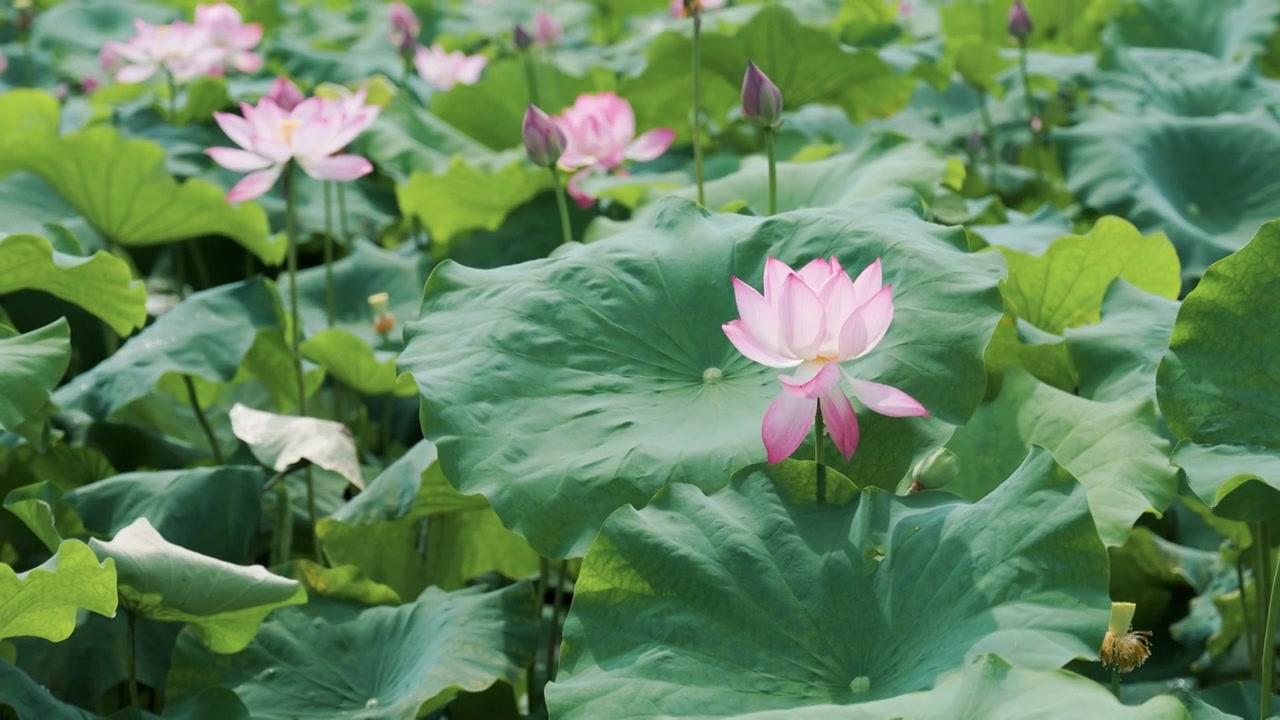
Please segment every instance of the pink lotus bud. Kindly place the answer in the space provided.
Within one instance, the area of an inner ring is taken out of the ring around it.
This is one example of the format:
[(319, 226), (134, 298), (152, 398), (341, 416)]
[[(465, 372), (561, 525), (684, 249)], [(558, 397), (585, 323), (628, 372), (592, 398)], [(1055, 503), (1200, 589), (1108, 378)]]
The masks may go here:
[(397, 33), (416, 37), (421, 29), (421, 24), (413, 10), (402, 2), (393, 2), (388, 9), (393, 30)]
[(521, 51), (527, 50), (533, 45), (534, 39), (523, 26), (522, 24), (517, 24), (514, 29), (513, 34), (513, 41), (516, 48)]
[(0, 51), (0, 74), (4, 73), (8, 66), (8, 60), (3, 51)]
[(781, 126), (781, 115), (783, 107), (783, 101), (779, 88), (751, 61), (744, 77), (742, 88), (742, 108), (743, 116), (754, 125), (765, 128), (776, 128)]
[(100, 86), (100, 82), (95, 77), (84, 77), (80, 83), (80, 89), (83, 94), (89, 94), (96, 90)]
[(534, 39), (536, 43), (546, 46), (553, 45), (559, 41), (563, 33), (562, 26), (548, 13), (540, 10), (534, 18)]
[(1031, 33), (1033, 28), (1033, 23), (1022, 0), (1015, 0), (1008, 15), (1008, 31), (1010, 35), (1017, 39), (1020, 43), (1024, 43)]
[(300, 89), (290, 80), (284, 77), (278, 77), (273, 83), (265, 97), (271, 100), (279, 107), (287, 112), (291, 111), (299, 105), (305, 98)]
[(568, 143), (567, 137), (563, 129), (545, 112), (533, 105), (529, 105), (525, 114), (522, 126), (523, 140), (530, 160), (536, 165), (549, 168), (554, 166), (561, 158)]
[(1043, 122), (1039, 116), (1033, 116), (1030, 121), (1030, 126), (1033, 132), (1038, 133), (1043, 129)]

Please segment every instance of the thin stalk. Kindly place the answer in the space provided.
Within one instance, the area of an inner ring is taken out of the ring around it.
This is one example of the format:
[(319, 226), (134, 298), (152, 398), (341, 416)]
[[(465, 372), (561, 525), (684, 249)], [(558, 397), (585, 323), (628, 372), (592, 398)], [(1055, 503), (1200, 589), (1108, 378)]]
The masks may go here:
[(249, 251), (245, 249), (244, 256), (244, 275), (246, 279), (252, 278), (255, 274), (255, 263), (253, 254)]
[(1258, 636), (1259, 661), (1267, 654), (1262, 635), (1265, 631), (1264, 626), (1268, 619), (1268, 609), (1270, 605), (1268, 594), (1271, 582), (1269, 531), (1264, 522), (1250, 523), (1253, 537), (1254, 560), (1255, 598), (1257, 605), (1256, 623), (1250, 630)]
[(23, 85), (26, 87), (34, 87), (34, 69), (35, 61), (34, 52), (31, 42), (31, 30), (30, 25), (22, 31), (22, 40), (24, 64), (23, 73)]
[(128, 687), (131, 707), (141, 709), (139, 698), (137, 675), (136, 615), (131, 610), (126, 610), (127, 633), (128, 639)]
[(987, 94), (979, 87), (978, 94), (980, 114), (983, 125), (985, 138), (985, 147), (987, 154), (989, 177), (989, 185), (994, 189), (996, 181), (997, 160), (995, 127), (990, 116), (987, 100)]
[(379, 446), (384, 454), (388, 452), (390, 448), (392, 437), (392, 420), (394, 405), (394, 395), (389, 394), (385, 396), (382, 411), (379, 434)]
[(181, 243), (171, 247), (177, 295), (180, 301), (186, 298), (187, 275), (186, 270), (185, 254)]
[(566, 244), (573, 242), (573, 236), (566, 197), (565, 190), (562, 184), (560, 174), (557, 168), (553, 165), (550, 169), (553, 179), (553, 185), (555, 190), (560, 216), (562, 230), (563, 242)]
[[(550, 561), (546, 558), (540, 558), (540, 568), (539, 575), (535, 588), (535, 618), (540, 636), (546, 594), (550, 579)], [(535, 651), (528, 668), (528, 681), (529, 709), (532, 714), (544, 704), (544, 688), (546, 681), (545, 677), (542, 685), (537, 682), (537, 655)], [(547, 641), (549, 645), (552, 640), (550, 633)]]
[[(290, 504), (287, 484), (281, 481), (276, 481), (275, 489), (276, 495), (276, 521), (274, 525), (271, 547), (271, 563), (275, 566), (288, 562), (291, 556), (292, 534), (292, 524), (293, 516)], [(284, 474), (283, 470), (275, 477), (282, 478)]]
[(1265, 631), (1260, 649), (1262, 665), (1260, 681), (1261, 685), (1259, 719), (1266, 720), (1271, 716), (1272, 697), (1274, 684), (1275, 666), (1275, 634), (1278, 616), (1280, 615), (1280, 567), (1273, 574)]
[(194, 269), (197, 282), (205, 289), (209, 288), (213, 285), (206, 261), (197, 242), (192, 239), (181, 244), (188, 250), (191, 256), (191, 264)]
[(521, 52), (523, 56), (523, 65), (525, 73), (529, 99), (531, 104), (541, 107), (540, 102), (540, 96), (537, 79), (535, 61), (531, 52), (527, 50)]
[(549, 640), (546, 651), (546, 682), (554, 682), (558, 669), (558, 654), (560, 639), (558, 630), (561, 622), (560, 615), (564, 598), (568, 564), (566, 560), (561, 560), (558, 570), (552, 601), (552, 619), (549, 629)]
[(1239, 552), (1235, 566), (1239, 592), (1243, 622), (1245, 630), (1244, 635), (1250, 660), (1250, 670), (1255, 676), (1259, 667), (1257, 649), (1257, 635), (1253, 630), (1254, 626), (1250, 617), (1250, 610), (1245, 591), (1245, 584), (1243, 567), (1244, 563), (1244, 552)]
[(827, 483), (826, 468), (824, 461), (825, 430), (824, 419), (820, 410), (815, 415), (815, 456), (817, 479), (816, 492), (818, 504), (823, 504), (826, 500), (826, 487)]
[(1121, 676), (1118, 668), (1112, 668), (1110, 685), (1112, 693), (1118, 701), (1121, 697), (1120, 685), (1121, 683)]
[(166, 70), (165, 74), (167, 81), (168, 91), (169, 95), (168, 100), (168, 111), (170, 123), (177, 125), (177, 87), (176, 80), (172, 72)]
[(766, 128), (764, 131), (768, 163), (769, 175), (769, 193), (768, 210), (770, 216), (777, 213), (777, 185), (776, 162), (776, 152), (774, 134), (773, 128)]
[(1028, 126), (1032, 131), (1033, 135), (1032, 150), (1033, 167), (1039, 181), (1044, 180), (1039, 158), (1039, 141), (1041, 137), (1041, 130), (1037, 130), (1032, 123), (1036, 115), (1035, 105), (1030, 84), (1027, 66), (1027, 48), (1025, 39), (1019, 41), (1019, 72), (1024, 92), (1028, 115)]
[(308, 464), (305, 470), (305, 476), (306, 496), (309, 520), (313, 539), (313, 551), (316, 563), (322, 567), (326, 566), (318, 535), (318, 514), (312, 465)]
[(336, 315), (336, 294), (333, 267), (334, 258), (333, 243), (332, 204), (332, 183), (326, 182), (324, 188), (325, 232), (323, 246), (325, 273), (325, 293), (327, 326), (330, 328), (334, 327)]
[(293, 356), (297, 390), (298, 411), (301, 416), (306, 416), (306, 394), (300, 346), (302, 339), (302, 325), (299, 309), (299, 294), (297, 282), (298, 266), (298, 241), (294, 186), (296, 180), (291, 162), (283, 172), (283, 185), (286, 209), (287, 267), (290, 289), (290, 311), (292, 320), (291, 337), (291, 349)]
[(345, 183), (338, 183), (337, 188), (338, 216), (341, 238), (344, 244), (349, 244), (351, 237), (346, 209), (345, 196)]
[(699, 205), (705, 206), (704, 175), (701, 123), (700, 84), (700, 45), (701, 23), (700, 13), (693, 12), (692, 60), (693, 126), (693, 145), (695, 164), (695, 175), (697, 187), (697, 197)]
[(198, 423), (206, 437), (217, 465), (225, 464), (224, 458), (217, 442), (216, 437), (200, 404), (197, 391), (190, 374), (183, 374), (182, 378), (187, 392), (188, 399), (192, 407)]

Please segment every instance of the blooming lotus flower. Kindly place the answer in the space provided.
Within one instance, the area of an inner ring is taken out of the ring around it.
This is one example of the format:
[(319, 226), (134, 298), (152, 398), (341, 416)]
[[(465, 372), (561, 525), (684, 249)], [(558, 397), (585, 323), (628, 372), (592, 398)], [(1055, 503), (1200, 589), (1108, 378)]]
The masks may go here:
[(210, 69), (212, 74), (222, 74), (227, 66), (235, 68), (238, 72), (247, 73), (257, 72), (263, 65), (262, 57), (251, 51), (262, 41), (263, 27), (257, 23), (244, 24), (238, 10), (229, 4), (221, 2), (213, 5), (197, 5), (195, 12), (195, 25), (205, 31), (208, 46), (218, 52), (219, 56)]
[(294, 82), (285, 77), (277, 77), (265, 97), (271, 99), (281, 110), (292, 111), (306, 98)]
[(763, 295), (735, 277), (733, 282), (740, 318), (725, 324), (722, 329), (736, 348), (745, 356), (768, 367), (796, 369), (793, 375), (779, 375), (783, 388), (767, 409), (761, 429), (769, 463), (776, 463), (790, 456), (803, 442), (814, 422), (815, 412), (820, 410), (828, 432), (845, 459), (851, 458), (859, 442), (858, 419), (841, 381), (866, 408), (890, 417), (929, 416), (923, 405), (899, 389), (854, 377), (840, 364), (863, 356), (876, 347), (884, 337), (893, 319), (892, 285), (883, 285), (879, 258), (852, 281), (835, 257), (829, 260), (815, 259), (798, 272), (775, 258), (766, 260)]
[(366, 104), (367, 91), (364, 87), (355, 92), (335, 98), (320, 98), (322, 104), (320, 116), (344, 126), (350, 126), (358, 128), (357, 135), (370, 127), (380, 114), (380, 107)]
[(414, 65), (423, 79), (438, 90), (447, 91), (457, 84), (472, 85), (477, 83), (488, 59), (482, 55), (467, 56), (460, 51), (446, 52), (438, 43), (429, 47), (419, 47), (414, 58)]
[(170, 73), (176, 81), (183, 82), (208, 74), (222, 55), (222, 51), (209, 45), (208, 28), (175, 21), (169, 25), (153, 26), (141, 20), (134, 20), (136, 35), (124, 43), (112, 41), (105, 44), (99, 58), (100, 64), (115, 76), (117, 83), (141, 83), (160, 70)]
[(570, 179), (569, 192), (582, 207), (590, 206), (593, 200), (578, 188), (578, 182), (592, 171), (612, 171), (620, 167), (625, 160), (651, 161), (661, 155), (673, 142), (675, 131), (665, 128), (653, 129), (636, 138), (634, 111), (629, 103), (612, 92), (579, 95), (572, 107), (566, 109), (555, 119), (567, 138), (567, 146), (558, 164), (566, 170), (581, 170)]
[(725, 7), (726, 0), (690, 0), (686, 6), (686, 0), (670, 0), (669, 7), (669, 12), (672, 17), (689, 17), (693, 14), (698, 14), (706, 10), (719, 9)]
[(294, 161), (310, 176), (318, 180), (343, 181), (353, 180), (371, 172), (373, 166), (365, 157), (337, 153), (353, 141), (367, 125), (365, 115), (341, 112), (337, 102), (314, 97), (302, 102), (291, 111), (284, 110), (269, 98), (261, 99), (257, 106), (241, 103), (243, 116), (219, 112), (214, 114), (215, 120), (229, 138), (243, 149), (215, 147), (206, 150), (216, 163), (232, 171), (249, 173), (228, 192), (228, 200), (237, 201), (256, 198), (271, 188), (289, 163)]

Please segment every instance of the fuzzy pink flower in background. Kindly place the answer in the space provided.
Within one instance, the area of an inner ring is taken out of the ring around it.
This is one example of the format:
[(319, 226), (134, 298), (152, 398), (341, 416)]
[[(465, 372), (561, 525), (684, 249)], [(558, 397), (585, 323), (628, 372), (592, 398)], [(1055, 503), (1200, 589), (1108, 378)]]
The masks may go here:
[(416, 36), (421, 32), (421, 23), (412, 9), (402, 2), (394, 2), (389, 5), (388, 11), (393, 30), (397, 33)]
[(654, 129), (636, 137), (634, 112), (629, 102), (611, 92), (579, 95), (572, 107), (564, 109), (555, 119), (569, 141), (558, 164), (567, 171), (579, 171), (570, 179), (569, 193), (583, 207), (591, 206), (592, 198), (579, 189), (578, 182), (592, 171), (610, 172), (618, 168), (627, 160), (647, 161), (658, 157), (669, 148), (675, 138), (674, 130), (663, 128)]
[(243, 116), (227, 113), (214, 113), (215, 120), (230, 139), (242, 148), (211, 147), (205, 151), (220, 165), (231, 171), (249, 173), (228, 192), (228, 200), (237, 201), (256, 198), (271, 188), (291, 161), (296, 161), (306, 174), (318, 180), (345, 181), (357, 179), (372, 171), (372, 164), (365, 157), (337, 153), (351, 143), (367, 126), (365, 114), (347, 114), (336, 102), (314, 97), (303, 101), (291, 111), (284, 110), (269, 98), (262, 98), (257, 105), (241, 104)]
[(370, 127), (381, 113), (378, 106), (366, 104), (367, 91), (364, 87), (354, 93), (336, 98), (321, 98), (322, 107), (319, 115), (324, 119), (336, 122), (342, 125), (358, 128), (357, 135)]
[(195, 25), (205, 31), (208, 47), (216, 51), (218, 56), (210, 69), (211, 74), (222, 74), (227, 66), (243, 73), (253, 73), (262, 68), (263, 59), (252, 50), (262, 41), (263, 29), (259, 23), (244, 23), (238, 10), (224, 2), (212, 5), (197, 5), (195, 12)]
[(0, 51), (0, 74), (3, 74), (6, 70), (8, 66), (8, 60), (3, 51)]
[(447, 91), (457, 84), (472, 85), (478, 81), (488, 59), (482, 55), (467, 56), (460, 51), (446, 52), (438, 43), (429, 47), (419, 47), (414, 58), (415, 67), (424, 80), (438, 90)]
[[(693, 0), (694, 12), (701, 12), (723, 8), (726, 4), (726, 0)], [(685, 0), (670, 0), (669, 7), (669, 14), (674, 17), (688, 17), (685, 10)]]
[(117, 82), (128, 83), (143, 82), (159, 71), (170, 72), (176, 81), (183, 82), (208, 74), (210, 69), (217, 61), (221, 54), (219, 50), (209, 45), (208, 29), (183, 22), (175, 22), (168, 25), (154, 26), (140, 20), (134, 20), (136, 34), (125, 43), (113, 41), (107, 42), (99, 56), (100, 65), (113, 75)]
[(765, 266), (763, 295), (735, 277), (733, 283), (740, 318), (722, 326), (727, 337), (744, 356), (769, 367), (795, 369), (793, 375), (778, 375), (783, 387), (765, 413), (761, 433), (770, 464), (788, 458), (804, 441), (820, 409), (826, 428), (839, 451), (848, 460), (860, 441), (857, 417), (841, 380), (864, 407), (890, 417), (929, 416), (922, 404), (897, 388), (854, 377), (839, 364), (865, 355), (881, 342), (893, 319), (892, 285), (883, 285), (881, 263), (878, 258), (853, 281), (835, 258), (814, 260), (797, 272), (776, 258), (768, 258)]
[(534, 19), (534, 26), (533, 39), (535, 43), (545, 46), (555, 45), (563, 36), (563, 29), (559, 22), (544, 10), (539, 10)]

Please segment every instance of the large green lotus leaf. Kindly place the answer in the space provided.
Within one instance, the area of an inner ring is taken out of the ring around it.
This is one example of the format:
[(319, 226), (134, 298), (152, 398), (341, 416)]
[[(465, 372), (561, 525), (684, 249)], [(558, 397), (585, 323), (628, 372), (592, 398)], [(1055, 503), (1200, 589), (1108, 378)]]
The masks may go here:
[(277, 611), (265, 622), (263, 631), (244, 651), (232, 656), (214, 656), (185, 637), (180, 639), (169, 691), (179, 697), (196, 688), (219, 684), (235, 691), (257, 720), (291, 720), (302, 717), (318, 720), (397, 720), (422, 716), (442, 706), (460, 691), (479, 692), (500, 679), (515, 683), (532, 658), (535, 642), (533, 593), (526, 582), (489, 593), (479, 587), (448, 593), (429, 587), (416, 601), (402, 606), (368, 608), (352, 603), (317, 598), (303, 607)]
[(0, 103), (0, 175), (6, 175), (18, 169), (13, 152), (28, 133), (40, 132), (49, 127), (56, 127), (59, 121), (60, 109), (59, 102), (50, 94), (36, 90), (20, 88), (6, 92)]
[(253, 346), (259, 331), (277, 329), (282, 326), (279, 307), (273, 289), (259, 276), (249, 280), (221, 286), (194, 294), (125, 343), (117, 352), (89, 371), (81, 374), (53, 394), (54, 401), (63, 408), (79, 410), (96, 419), (105, 419), (131, 402), (149, 393), (169, 373), (195, 376), (212, 383), (227, 383), (236, 378), (239, 368)]
[(1122, 278), (1112, 283), (1103, 299), (1100, 322), (1066, 329), (1064, 335), (1072, 366), (1077, 374), (1079, 395), (1094, 400), (1104, 401), (1130, 397), (1152, 397), (1156, 387), (1157, 368), (1168, 346), (1179, 306), (1176, 300), (1141, 290)]
[(944, 488), (974, 501), (997, 489), (1002, 478), (1014, 469), (1031, 446), (1045, 447), (1085, 486), (1099, 535), (1108, 546), (1123, 544), (1135, 521), (1145, 513), (1163, 513), (1177, 494), (1177, 473), (1168, 464), (1170, 445), (1160, 433), (1155, 406), (1149, 396), (1126, 398), (1110, 402), (1095, 402), (1043, 384), (1022, 370), (1010, 369), (1004, 376), (999, 397), (980, 408), (971, 421), (956, 432), (947, 447), (959, 457), (959, 476)]
[(263, 618), (277, 608), (306, 602), (306, 592), (298, 582), (272, 574), (260, 566), (246, 567), (218, 560), (170, 543), (160, 536), (145, 518), (139, 518), (106, 542), (93, 539), (89, 544), (99, 556), (114, 559), (119, 573), (120, 602), (128, 611), (149, 619), (190, 623), (203, 643), (216, 653), (235, 653), (245, 648), (257, 633)]
[(1093, 79), (1092, 96), (1114, 111), (1129, 114), (1140, 114), (1155, 110), (1175, 116), (1209, 117), (1225, 113), (1246, 113), (1262, 108), (1271, 108), (1280, 105), (1280, 84), (1261, 77), (1253, 64), (1248, 62), (1224, 63), (1194, 50), (1133, 48), (1119, 51), (1114, 56), (1113, 66)]
[(1239, 520), (1258, 521), (1266, 519), (1280, 507), (1280, 452), (1272, 449), (1225, 444), (1215, 445), (1201, 445), (1185, 440), (1177, 445), (1170, 457), (1170, 463), (1182, 469), (1193, 492), (1221, 516)]
[[(421, 300), (422, 290), (432, 266), (431, 256), (414, 249), (412, 244), (404, 244), (400, 250), (386, 250), (368, 242), (357, 242), (349, 256), (335, 262), (332, 267), (335, 287), (335, 327), (363, 340), (368, 346), (381, 349), (399, 349), (399, 329), (389, 335), (391, 348), (384, 348), (382, 339), (373, 329), (374, 315), (368, 302), (369, 295), (385, 292), (389, 295), (387, 309), (402, 323), (416, 316)], [(327, 328), (325, 271), (322, 266), (301, 271), (298, 276), (300, 303), (299, 310), (307, 336), (315, 336)], [(277, 285), (282, 303), (288, 303), (289, 282), (287, 276), (281, 275)]]
[(1109, 605), (1105, 553), (1090, 517), (1084, 489), (1046, 452), (1037, 448), (1000, 488), (974, 505), (934, 492), (904, 498), (836, 482), (825, 506), (813, 502), (813, 464), (756, 465), (737, 473), (731, 486), (707, 495), (693, 485), (672, 485), (643, 509), (621, 508), (608, 519), (584, 560), (566, 625), (561, 672), (547, 693), (551, 716), (563, 718), (625, 717), (640, 706), (651, 716), (698, 717), (712, 708), (723, 717), (747, 712), (873, 701), (930, 688), (940, 674), (961, 666), (973, 655), (992, 651), (1023, 667), (1054, 670), (1075, 657), (1093, 657), (1104, 632)]
[(423, 111), (418, 103), (401, 92), (383, 110), (375, 122), (357, 141), (360, 152), (374, 162), (380, 171), (402, 182), (415, 172), (444, 172), (454, 157), (481, 158), (490, 155), (492, 151), (431, 113)]
[[(66, 536), (60, 533), (54, 519), (48, 516), (58, 504), (62, 492), (116, 474), (115, 470), (102, 454), (88, 447), (73, 447), (65, 443), (58, 443), (42, 450), (27, 442), (16, 447), (0, 449), (0, 490), (7, 512), (0, 512), (0, 535), (16, 555), (17, 564), (26, 567), (33, 566), (46, 560)], [(68, 520), (70, 529), (77, 525), (78, 519), (68, 507), (57, 507), (58, 513), (55, 517)], [(42, 493), (35, 485), (50, 485), (49, 491)]]
[(0, 430), (13, 430), (48, 403), (51, 393), (66, 372), (71, 354), (69, 325), (64, 318), (32, 332), (0, 340)]
[[(513, 56), (489, 62), (480, 81), (473, 85), (457, 85), (449, 91), (434, 94), (430, 103), (431, 112), (445, 122), (494, 150), (504, 150), (522, 146), (521, 124), (527, 107), (530, 103), (525, 63), (521, 57)], [(581, 77), (574, 77), (548, 64), (535, 62), (538, 87), (538, 106), (552, 115), (571, 105), (581, 93), (606, 91), (612, 89), (611, 73), (596, 71)], [(637, 125), (638, 132), (646, 130), (647, 126)]]
[[(1061, 336), (1066, 329), (1098, 322), (1106, 290), (1116, 279), (1124, 279), (1142, 289), (1175, 300), (1181, 287), (1177, 251), (1161, 232), (1146, 237), (1124, 219), (1108, 216), (1099, 220), (1087, 235), (1067, 235), (1056, 240), (1038, 257), (1005, 248), (998, 248), (1008, 263), (1009, 279), (1000, 286), (1008, 314), (987, 354), (989, 367), (996, 369), (1019, 365), (1058, 388), (1071, 389), (1076, 385), (1076, 370), (1071, 366), (1067, 346)], [(1054, 336), (1038, 343), (1020, 343), (1014, 319)]]
[(537, 573), (540, 559), (524, 539), (506, 529), (481, 495), (463, 496), (450, 486), (440, 471), (435, 446), (425, 439), (385, 470), (367, 489), (317, 525), (317, 533), (327, 558), (335, 564), (353, 564), (365, 569), (374, 579), (386, 583), (403, 596), (412, 597), (431, 584), (447, 590), (464, 587), (468, 580), (493, 570), (513, 579)]
[(1280, 378), (1272, 370), (1280, 337), (1274, 332), (1280, 320), (1280, 310), (1273, 301), (1280, 289), (1280, 221), (1266, 223), (1243, 249), (1213, 265), (1181, 305), (1169, 345), (1158, 374), (1160, 406), (1174, 435), (1202, 444), (1242, 445), (1280, 451)]
[[(914, 203), (914, 194), (902, 192), (904, 188), (924, 190), (934, 188), (945, 179), (947, 164), (938, 152), (924, 143), (909, 142), (900, 137), (884, 135), (868, 136), (848, 151), (814, 162), (783, 162), (776, 165), (778, 180), (777, 208), (781, 211), (818, 207), (841, 207), (873, 198), (900, 205), (904, 196)], [(768, 165), (764, 158), (747, 158), (739, 170), (704, 184), (706, 207), (718, 208), (742, 202), (762, 216), (768, 211)], [(600, 222), (593, 230), (593, 240), (619, 228), (651, 223), (662, 209), (659, 203), (649, 203), (636, 210), (637, 221), (626, 223)], [(697, 195), (696, 186), (683, 184), (678, 190), (650, 190), (647, 200), (673, 196), (694, 200)]]
[(1152, 113), (1137, 115), (1106, 115), (1054, 134), (1063, 149), (1068, 188), (1088, 207), (1127, 218), (1145, 233), (1164, 230), (1177, 247), (1185, 279), (1199, 276), (1208, 265), (1243, 246), (1262, 224), (1280, 215), (1280, 180), (1265, 159), (1280, 153), (1280, 124), (1263, 110), (1247, 114), (1230, 114), (1200, 118), (1181, 118)]
[(303, 583), (309, 593), (341, 600), (349, 600), (368, 605), (402, 605), (401, 596), (392, 588), (373, 580), (360, 568), (354, 565), (344, 565), (332, 567), (323, 566), (308, 560), (296, 560), (277, 568), (277, 572), (291, 577)]
[(271, 38), (272, 54), (290, 77), (323, 79), (332, 82), (362, 81), (377, 73), (390, 78), (401, 78), (402, 63), (396, 52), (395, 44), (387, 40), (391, 29), (388, 5), (381, 3), (325, 3), (307, 2), (290, 11), (287, 20)]
[[(0, 711), (10, 707), (18, 720), (104, 720), (104, 716), (64, 701), (10, 663), (0, 663)], [(170, 704), (161, 716), (146, 711), (131, 716), (129, 709), (114, 713), (105, 720), (127, 720), (132, 717), (148, 720), (161, 717), (170, 720), (251, 720), (248, 711), (233, 692), (224, 688), (210, 688)]]
[(553, 188), (551, 175), (546, 169), (534, 166), (523, 157), (512, 154), (500, 169), (490, 170), (474, 167), (463, 157), (455, 157), (443, 171), (436, 173), (417, 172), (396, 188), (397, 199), (403, 214), (417, 219), (430, 231), (432, 239), (447, 245), (454, 238), (467, 231), (479, 229), (496, 230), (501, 226), (510, 212), (543, 191)]
[(102, 320), (121, 335), (126, 335), (146, 322), (146, 290), (142, 283), (134, 280), (128, 263), (101, 250), (90, 257), (79, 257), (56, 251), (48, 239), (32, 234), (15, 234), (0, 238), (0, 295), (24, 289), (40, 290), (77, 305)]
[[(872, 720), (929, 718), (933, 720), (972, 720), (976, 718), (1007, 720), (1078, 720), (1082, 717), (1103, 717), (1118, 720), (1226, 720), (1239, 716), (1220, 714), (1193, 697), (1184, 699), (1163, 694), (1136, 706), (1122, 704), (1107, 690), (1096, 682), (1066, 671), (1031, 670), (1012, 666), (997, 655), (985, 654), (973, 658), (960, 669), (944, 674), (932, 690), (906, 694), (882, 700), (850, 705), (831, 704), (808, 706), (803, 709), (804, 720)], [(789, 720), (798, 716), (794, 710), (768, 710), (727, 715), (716, 712), (713, 698), (704, 709), (667, 717), (683, 720), (713, 720), (732, 717), (736, 720)], [(615, 718), (638, 718), (651, 716), (630, 714), (626, 706), (620, 703)]]
[(1229, 61), (1261, 54), (1280, 23), (1280, 7), (1269, 0), (1130, 0), (1117, 15), (1109, 30), (1109, 43), (1140, 47), (1193, 49)]
[(245, 443), (260, 462), (278, 472), (283, 472), (294, 465), (304, 461), (338, 474), (358, 488), (364, 487), (355, 440), (349, 428), (343, 423), (316, 418), (278, 415), (253, 409), (237, 403), (230, 411), (230, 420), (235, 436)]
[(443, 473), (463, 494), (485, 494), (505, 524), (546, 555), (581, 555), (605, 516), (625, 503), (642, 507), (656, 491), (671, 482), (690, 481), (710, 490), (725, 483), (732, 469), (764, 459), (759, 427), (766, 407), (780, 389), (776, 372), (740, 356), (724, 335), (721, 325), (737, 316), (730, 280), (734, 275), (758, 286), (767, 255), (798, 267), (819, 256), (837, 256), (855, 274), (882, 256), (886, 282), (895, 284), (895, 322), (881, 346), (849, 369), (855, 375), (899, 386), (923, 403), (934, 418), (905, 421), (864, 415), (862, 452), (845, 471), (859, 483), (895, 487), (914, 459), (946, 439), (938, 436), (968, 419), (983, 393), (985, 373), (981, 357), (999, 315), (996, 283), (1004, 264), (994, 255), (976, 256), (959, 250), (964, 238), (905, 212), (874, 204), (791, 213), (768, 218), (708, 214), (686, 201), (667, 201), (651, 228), (638, 228), (605, 241), (568, 248), (547, 259), (491, 270), (474, 270), (446, 261), (430, 276), (419, 320), (408, 325), (400, 369), (412, 372), (422, 395), (423, 433), (437, 444)]
[[(224, 235), (245, 247), (269, 265), (279, 264), (284, 258), (285, 242), (271, 238), (265, 211), (253, 202), (234, 207), (226, 201), (222, 188), (200, 179), (177, 183), (165, 167), (165, 151), (161, 146), (145, 140), (127, 139), (111, 126), (94, 126), (59, 137), (56, 124), (24, 127), (19, 140), (11, 143), (8, 162), (9, 169), (27, 170), (41, 177), (100, 234), (121, 246), (146, 246), (212, 235)], [(38, 112), (43, 103), (29, 94), (14, 94), (0, 97), (0, 117)]]
[(31, 636), (60, 642), (69, 637), (75, 628), (78, 609), (82, 608), (106, 616), (114, 615), (117, 605), (115, 564), (110, 558), (100, 562), (88, 545), (78, 540), (65, 540), (46, 564), (18, 574), (8, 565), (0, 563), (0, 639), (21, 636)]

